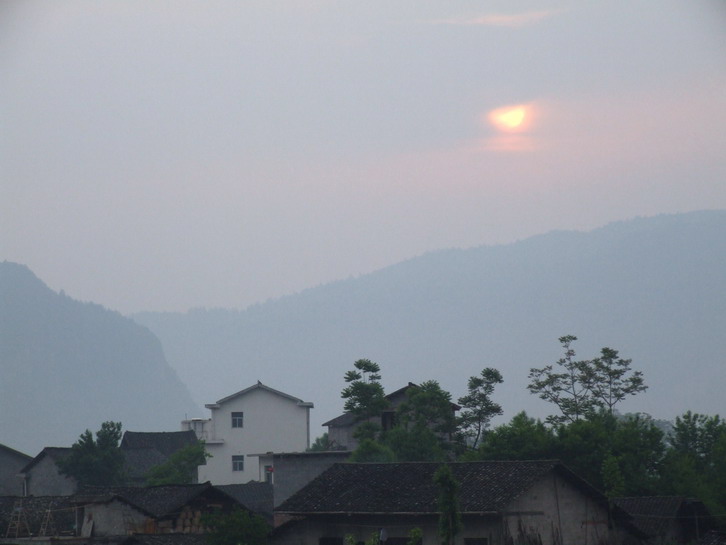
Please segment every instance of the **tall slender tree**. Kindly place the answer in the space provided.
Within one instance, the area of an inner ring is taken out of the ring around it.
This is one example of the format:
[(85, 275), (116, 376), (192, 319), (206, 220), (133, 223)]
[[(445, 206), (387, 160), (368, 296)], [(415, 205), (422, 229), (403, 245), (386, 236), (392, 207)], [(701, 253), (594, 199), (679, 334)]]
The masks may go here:
[(585, 360), (575, 360), (576, 354), (571, 344), (578, 339), (571, 334), (558, 338), (564, 350), (564, 356), (557, 361), (558, 369), (562, 369), (558, 373), (553, 365), (548, 365), (542, 368), (531, 368), (529, 375), (530, 383), (527, 387), (531, 393), (536, 394), (542, 399), (556, 405), (559, 409), (561, 414), (548, 417), (548, 422), (555, 424), (562, 424), (566, 422), (573, 422), (585, 417), (593, 411), (596, 405), (595, 401), (588, 386), (589, 361)]
[(502, 407), (491, 399), (495, 386), (503, 382), (502, 375), (496, 368), (484, 368), (478, 376), (473, 376), (468, 379), (468, 394), (459, 398), (458, 402), (462, 408), (458, 421), (460, 431), (469, 441), (470, 445), (474, 450), (478, 446), (483, 433), (488, 429), (491, 419), (495, 416), (502, 414)]
[(644, 383), (643, 373), (639, 371), (632, 371), (631, 366), (632, 360), (620, 358), (617, 350), (603, 347), (600, 356), (590, 361), (583, 369), (584, 373), (583, 380), (585, 386), (589, 391), (595, 404), (604, 408), (612, 415), (614, 406), (628, 397), (644, 391), (648, 388)]

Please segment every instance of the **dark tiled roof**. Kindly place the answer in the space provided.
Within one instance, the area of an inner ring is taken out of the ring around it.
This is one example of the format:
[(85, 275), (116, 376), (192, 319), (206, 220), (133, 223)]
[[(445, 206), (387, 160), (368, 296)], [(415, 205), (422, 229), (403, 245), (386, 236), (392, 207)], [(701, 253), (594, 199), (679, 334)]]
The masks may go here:
[(702, 502), (686, 498), (682, 496), (649, 496), (645, 497), (631, 497), (614, 499), (616, 504), (633, 517), (633, 523), (646, 534), (652, 537), (666, 534), (672, 524), (684, 515), (683, 511), (685, 507), (688, 511), (687, 517), (692, 520), (694, 516), (705, 519), (711, 517)]
[(186, 431), (170, 432), (138, 432), (126, 431), (123, 436), (120, 446), (121, 450), (136, 449), (154, 449), (166, 457), (187, 446), (196, 443), (197, 439), (195, 433), (191, 430)]
[(25, 473), (47, 456), (56, 462), (70, 453), (71, 449), (70, 447), (45, 447), (42, 451), (29, 462), (26, 466), (21, 469), (20, 473)]
[(3, 444), (0, 444), (0, 449), (15, 457), (28, 461), (28, 462), (32, 460), (32, 457), (26, 454), (16, 450)]
[(115, 497), (119, 498), (139, 508), (154, 517), (163, 517), (174, 513), (196, 498), (204, 494), (209, 494), (226, 497), (230, 501), (235, 500), (223, 493), (216, 490), (208, 483), (193, 485), (168, 485), (148, 487), (85, 487), (75, 496), (79, 502), (88, 503), (99, 501), (108, 501)]
[[(293, 514), (336, 513), (437, 513), (438, 490), (433, 481), (434, 474), (441, 464), (429, 462), (386, 464), (335, 464), (278, 507), (276, 511)], [(459, 497), (461, 513), (499, 512), (551, 471), (556, 471), (601, 501), (605, 499), (599, 493), (556, 461), (490, 461), (486, 462), (455, 462), (449, 464), (456, 479), (461, 485)]]
[(129, 449), (124, 451), (126, 479), (129, 484), (136, 483), (143, 485), (146, 481), (146, 477), (151, 469), (167, 461), (168, 457), (165, 456), (157, 450), (152, 448), (138, 448), (136, 449)]
[(214, 485), (214, 488), (220, 490), (233, 498), (239, 503), (254, 513), (264, 516), (266, 519), (271, 520), (273, 512), (273, 489), (270, 483), (251, 481), (245, 484), (219, 485)]

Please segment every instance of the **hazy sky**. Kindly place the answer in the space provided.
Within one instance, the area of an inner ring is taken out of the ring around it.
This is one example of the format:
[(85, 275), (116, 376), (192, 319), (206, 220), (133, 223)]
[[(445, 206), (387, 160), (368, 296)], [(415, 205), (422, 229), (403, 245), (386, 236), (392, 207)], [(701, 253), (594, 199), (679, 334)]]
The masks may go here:
[[(634, 216), (726, 207), (726, 3), (720, 0), (524, 1), (398, 1), (334, 2), (325, 0), (70, 2), (23, 0), (0, 3), (0, 258), (26, 264), (53, 289), (127, 313), (142, 310), (183, 310), (196, 306), (241, 307), (336, 279), (365, 273), (433, 249), (503, 243), (555, 229), (587, 229)], [(489, 113), (502, 107), (498, 125)]]

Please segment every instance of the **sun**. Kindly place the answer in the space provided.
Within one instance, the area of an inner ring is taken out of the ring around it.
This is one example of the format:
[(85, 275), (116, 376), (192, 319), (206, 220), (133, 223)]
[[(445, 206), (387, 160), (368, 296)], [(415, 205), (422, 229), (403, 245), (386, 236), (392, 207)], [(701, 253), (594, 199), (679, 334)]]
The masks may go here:
[(514, 105), (498, 108), (488, 113), (488, 121), (500, 130), (507, 132), (519, 132), (524, 130), (528, 127), (531, 116), (531, 106), (527, 105)]

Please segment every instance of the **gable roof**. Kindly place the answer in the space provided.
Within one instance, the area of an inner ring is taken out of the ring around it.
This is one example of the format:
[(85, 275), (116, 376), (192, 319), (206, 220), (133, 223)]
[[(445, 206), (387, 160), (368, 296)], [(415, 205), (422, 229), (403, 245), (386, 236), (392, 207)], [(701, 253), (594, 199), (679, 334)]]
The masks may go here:
[[(368, 514), (383, 513), (434, 514), (438, 512), (438, 489), (433, 480), (434, 474), (441, 464), (437, 462), (409, 462), (404, 463), (370, 464), (339, 463), (334, 465), (278, 507), (275, 511), (292, 515), (327, 514)], [(461, 488), (459, 493), (460, 509), (462, 513), (496, 513), (502, 511), (514, 500), (550, 472), (554, 471), (580, 488), (586, 494), (601, 502), (607, 502), (604, 496), (557, 461), (546, 460), (542, 461), (509, 461), (453, 462), (448, 463)]]
[(273, 509), (273, 489), (271, 484), (266, 482), (250, 481), (248, 483), (240, 484), (218, 485), (214, 485), (215, 488), (227, 494), (235, 499), (239, 503), (255, 513), (265, 517), (268, 521), (272, 521)]
[(88, 486), (83, 488), (75, 497), (78, 503), (87, 503), (106, 502), (117, 498), (136, 507), (154, 517), (163, 517), (175, 513), (185, 505), (202, 495), (211, 495), (225, 498), (231, 501), (237, 501), (232, 496), (214, 487), (207, 482), (202, 484), (188, 485), (166, 485), (147, 487), (96, 487)]
[(39, 454), (34, 457), (31, 461), (20, 470), (20, 473), (26, 473), (32, 469), (32, 468), (46, 457), (48, 457), (55, 462), (63, 458), (69, 454), (72, 449), (69, 447), (44, 447)]
[(4, 451), (8, 454), (22, 460), (31, 461), (33, 457), (21, 452), (14, 449), (3, 444), (0, 444), (0, 450)]
[(314, 406), (312, 402), (306, 402), (301, 399), (264, 385), (259, 380), (257, 383), (251, 386), (219, 400), (215, 403), (206, 405), (204, 406), (208, 408), (218, 408), (218, 406), (227, 402), (256, 390), (262, 390), (279, 396), (289, 400), (293, 401), (302, 407), (306, 407), (313, 408)]
[[(674, 521), (685, 518), (690, 521), (697, 517), (701, 519), (709, 519), (710, 515), (704, 504), (700, 501), (680, 496), (650, 496), (646, 497), (631, 497), (615, 498), (615, 503), (633, 517), (633, 523), (640, 529), (651, 537), (660, 535), (665, 533)], [(702, 521), (701, 525), (706, 526)]]

